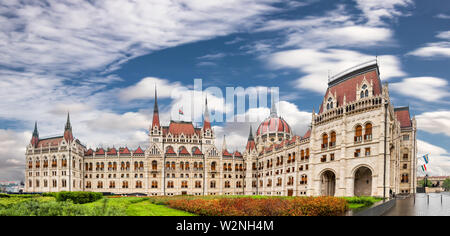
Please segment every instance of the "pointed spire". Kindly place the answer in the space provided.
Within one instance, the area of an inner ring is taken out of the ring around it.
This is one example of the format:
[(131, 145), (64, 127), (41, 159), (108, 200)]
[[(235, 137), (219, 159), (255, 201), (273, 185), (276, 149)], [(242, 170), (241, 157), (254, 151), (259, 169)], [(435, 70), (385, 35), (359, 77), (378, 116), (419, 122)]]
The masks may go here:
[(66, 125), (65, 127), (65, 131), (69, 130), (72, 131), (72, 129), (70, 121), (70, 116), (68, 111)]
[(153, 117), (151, 130), (152, 129), (155, 127), (156, 127), (160, 128), (159, 115), (157, 100), (157, 93), (156, 84), (155, 87), (155, 99), (154, 106)]
[(227, 149), (226, 146), (226, 137), (224, 134), (223, 138), (222, 151), (225, 151)]
[(252, 131), (252, 127), (250, 124), (250, 129), (249, 134), (248, 141), (254, 140), (253, 134)]
[(33, 137), (39, 137), (39, 135), (37, 127), (37, 122), (36, 120), (34, 129), (33, 133)]
[(30, 142), (34, 147), (38, 147), (37, 146), (39, 142), (39, 134), (37, 128), (37, 122), (36, 120), (35, 125), (31, 141)]
[(67, 119), (65, 127), (64, 136), (65, 140), (69, 142), (73, 140), (72, 127), (70, 121), (70, 116), (68, 111), (67, 118)]
[(207, 96), (205, 100), (205, 104), (204, 119), (203, 130), (211, 129), (210, 116), (208, 108), (207, 98)]
[(279, 116), (277, 114), (277, 110), (275, 104), (275, 102), (274, 93), (271, 93), (271, 104), (270, 117), (275, 117)]

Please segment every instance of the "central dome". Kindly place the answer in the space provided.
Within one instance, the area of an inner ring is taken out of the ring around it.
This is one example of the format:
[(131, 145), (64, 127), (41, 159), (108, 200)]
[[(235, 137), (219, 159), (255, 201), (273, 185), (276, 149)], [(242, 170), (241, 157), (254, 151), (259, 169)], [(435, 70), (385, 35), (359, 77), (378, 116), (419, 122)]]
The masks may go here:
[(280, 117), (271, 117), (273, 116), (266, 118), (259, 126), (256, 134), (257, 136), (261, 136), (265, 134), (269, 134), (284, 133), (291, 134), (291, 129), (287, 122), (282, 118)]
[(278, 116), (276, 110), (274, 101), (272, 99), (272, 105), (269, 117), (264, 120), (258, 127), (256, 134), (258, 143), (266, 143), (267, 141), (271, 143), (278, 143), (284, 140), (289, 139), (292, 135), (292, 130), (288, 123), (281, 117)]

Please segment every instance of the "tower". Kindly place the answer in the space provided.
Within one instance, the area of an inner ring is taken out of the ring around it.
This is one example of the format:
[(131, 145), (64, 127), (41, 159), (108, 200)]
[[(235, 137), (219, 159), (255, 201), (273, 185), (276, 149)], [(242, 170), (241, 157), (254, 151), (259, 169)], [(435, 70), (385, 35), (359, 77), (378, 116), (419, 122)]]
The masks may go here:
[(39, 140), (39, 134), (37, 128), (37, 122), (35, 122), (35, 125), (31, 141), (30, 142), (33, 146), (34, 147), (36, 148), (38, 144)]
[(159, 115), (157, 99), (157, 94), (156, 85), (155, 88), (155, 98), (153, 114), (152, 126), (151, 129), (159, 129), (160, 127)]
[(68, 142), (74, 141), (73, 140), (72, 127), (70, 121), (70, 116), (68, 112), (67, 117), (67, 119), (65, 127), (64, 135), (64, 139)]

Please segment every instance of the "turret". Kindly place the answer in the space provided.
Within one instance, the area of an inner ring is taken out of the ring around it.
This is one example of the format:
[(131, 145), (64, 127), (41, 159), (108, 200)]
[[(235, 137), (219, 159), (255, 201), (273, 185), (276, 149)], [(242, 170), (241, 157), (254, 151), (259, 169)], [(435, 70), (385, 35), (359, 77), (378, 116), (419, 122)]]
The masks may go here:
[(252, 126), (250, 126), (250, 130), (248, 139), (246, 147), (246, 151), (248, 152), (252, 151), (256, 147), (254, 138), (252, 132)]
[(209, 129), (210, 131), (211, 129), (210, 117), (209, 113), (207, 101), (207, 99), (206, 97), (205, 104), (204, 118), (203, 129), (205, 131)]
[(73, 139), (72, 129), (70, 121), (70, 116), (68, 112), (67, 117), (67, 119), (65, 127), (64, 135), (64, 139), (68, 142), (69, 142), (73, 141), (74, 137)]
[(31, 141), (30, 142), (33, 146), (34, 147), (36, 148), (38, 144), (39, 140), (39, 134), (37, 128), (37, 122), (35, 122), (35, 125)]
[(157, 96), (156, 85), (155, 87), (155, 98), (154, 107), (153, 116), (152, 125), (151, 129), (154, 129), (155, 127), (159, 129), (160, 127), (159, 114), (157, 100)]

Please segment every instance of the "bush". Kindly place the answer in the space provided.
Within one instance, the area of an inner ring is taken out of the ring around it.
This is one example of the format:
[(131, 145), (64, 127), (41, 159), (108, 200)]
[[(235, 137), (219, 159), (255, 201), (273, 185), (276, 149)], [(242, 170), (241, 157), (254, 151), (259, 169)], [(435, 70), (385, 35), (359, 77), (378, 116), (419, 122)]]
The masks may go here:
[(167, 203), (169, 207), (185, 211), (204, 216), (332, 216), (343, 215), (348, 208), (348, 204), (345, 199), (330, 197), (307, 197), (285, 198), (253, 198), (246, 197), (242, 198), (231, 198), (209, 199), (190, 199), (169, 200)]
[(0, 193), (0, 198), (10, 198), (10, 196), (8, 194)]
[(84, 205), (75, 204), (70, 200), (61, 202), (51, 201), (43, 202), (35, 199), (24, 201), (4, 208), (0, 208), (0, 216), (120, 216), (125, 215), (125, 211), (116, 207), (111, 207), (106, 205), (106, 201), (102, 206), (94, 207), (88, 207)]
[(62, 192), (58, 192), (55, 197), (57, 201), (64, 201), (71, 200), (73, 203), (78, 204), (83, 204), (93, 202), (98, 200), (102, 198), (103, 194), (102, 193), (88, 192), (68, 192), (64, 191)]

